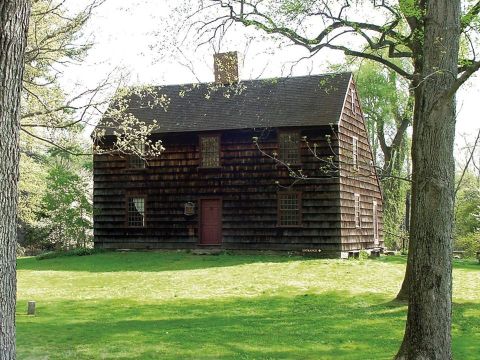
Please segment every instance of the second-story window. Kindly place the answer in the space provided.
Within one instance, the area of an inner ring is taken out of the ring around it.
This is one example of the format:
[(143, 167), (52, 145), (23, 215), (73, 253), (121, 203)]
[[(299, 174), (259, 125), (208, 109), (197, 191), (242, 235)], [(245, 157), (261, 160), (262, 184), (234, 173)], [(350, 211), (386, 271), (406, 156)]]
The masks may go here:
[(279, 159), (284, 162), (290, 165), (300, 164), (300, 136), (299, 132), (293, 131), (289, 132), (279, 132), (279, 151), (280, 149)]
[(133, 169), (141, 169), (145, 168), (146, 165), (144, 155), (145, 157), (145, 143), (140, 141), (136, 142), (132, 145), (131, 153), (128, 160), (129, 162), (129, 167)]
[(207, 136), (200, 136), (200, 166), (206, 168), (211, 168), (220, 167), (220, 137), (217, 135), (211, 135)]

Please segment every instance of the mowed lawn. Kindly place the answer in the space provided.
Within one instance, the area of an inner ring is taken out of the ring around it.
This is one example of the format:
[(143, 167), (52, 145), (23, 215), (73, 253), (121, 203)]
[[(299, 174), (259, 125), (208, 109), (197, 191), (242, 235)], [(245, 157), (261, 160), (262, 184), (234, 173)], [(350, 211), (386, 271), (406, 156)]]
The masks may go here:
[[(398, 257), (369, 260), (326, 260), (281, 256), (257, 256), (235, 255), (201, 256), (178, 252), (159, 253), (106, 253), (83, 257), (67, 257), (43, 260), (24, 258), (18, 260), (18, 296), (17, 327), (18, 359), (310, 359), (392, 359), (401, 342), (406, 316), (406, 304), (392, 301), (401, 283), (406, 260)], [(480, 346), (480, 266), (474, 261), (455, 262), (454, 277), (453, 351), (455, 359), (478, 359)], [(37, 301), (37, 317), (25, 316), (28, 299)]]

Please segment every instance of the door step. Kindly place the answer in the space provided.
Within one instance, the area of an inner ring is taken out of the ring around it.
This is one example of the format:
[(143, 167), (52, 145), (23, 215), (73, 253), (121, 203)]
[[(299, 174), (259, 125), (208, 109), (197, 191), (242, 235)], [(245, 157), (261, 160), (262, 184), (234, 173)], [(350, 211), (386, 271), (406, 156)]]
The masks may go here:
[(191, 251), (192, 254), (197, 255), (218, 255), (222, 253), (224, 251), (221, 249), (195, 249)]

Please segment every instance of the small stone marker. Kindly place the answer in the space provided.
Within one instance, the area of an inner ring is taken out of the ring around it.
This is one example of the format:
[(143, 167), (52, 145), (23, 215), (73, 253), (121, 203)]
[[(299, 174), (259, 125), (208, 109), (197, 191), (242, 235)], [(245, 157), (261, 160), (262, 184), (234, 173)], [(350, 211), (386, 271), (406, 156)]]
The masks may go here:
[(35, 308), (36, 304), (35, 301), (29, 301), (28, 304), (27, 315), (35, 315)]

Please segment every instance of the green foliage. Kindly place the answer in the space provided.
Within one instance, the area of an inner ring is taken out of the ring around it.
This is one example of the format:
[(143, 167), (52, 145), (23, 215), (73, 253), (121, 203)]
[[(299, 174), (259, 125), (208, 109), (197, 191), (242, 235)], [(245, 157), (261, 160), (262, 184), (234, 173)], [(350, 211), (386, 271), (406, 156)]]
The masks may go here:
[(392, 136), (400, 119), (404, 116), (412, 116), (411, 109), (408, 108), (408, 100), (409, 96), (408, 89), (408, 83), (392, 71), (373, 61), (363, 60), (356, 72), (356, 80), (360, 96), (362, 100), (362, 108), (368, 120), (374, 123), (384, 124), (386, 134)]
[[(409, 236), (404, 230), (406, 196), (410, 186), (408, 182), (400, 179), (408, 176), (407, 162), (409, 157), (410, 142), (408, 138), (407, 132), (404, 133), (397, 148), (392, 147), (394, 139), (400, 126), (405, 119), (409, 122), (412, 117), (412, 112), (408, 89), (408, 83), (394, 73), (378, 63), (371, 61), (363, 61), (356, 74), (357, 87), (359, 92), (363, 110), (366, 118), (366, 124), (377, 165), (381, 167), (380, 171), (383, 194), (383, 224), (385, 244), (387, 248), (396, 249), (401, 248), (405, 238)], [(389, 147), (388, 161), (381, 144), (383, 140), (380, 136), (384, 137), (385, 142), (384, 146)]]
[[(80, 40), (84, 26), (90, 17), (91, 11), (96, 5), (96, 0), (92, 0), (92, 4), (75, 14), (69, 14), (60, 0), (38, 0), (32, 2), (32, 7), (28, 35), (27, 47), (25, 56), (24, 89), (22, 107), (22, 125), (26, 126), (32, 124), (52, 127), (59, 124), (64, 124), (68, 120), (72, 119), (74, 111), (73, 106), (67, 106), (67, 97), (59, 82), (61, 72), (60, 68), (67, 64), (80, 63), (91, 47), (91, 43), (85, 43)], [(29, 127), (29, 131), (41, 136), (48, 136), (41, 128)]]
[(40, 212), (42, 204), (42, 197), (46, 190), (46, 170), (42, 160), (30, 153), (24, 152), (21, 157), (20, 162), (19, 196), (18, 213), (19, 231), (18, 240), (22, 246), (28, 246), (39, 241), (45, 234), (42, 234), (38, 226), (38, 218), (37, 214)]
[(382, 186), (384, 202), (383, 217), (384, 240), (387, 248), (392, 249), (400, 249), (407, 246), (408, 233), (405, 230), (404, 225), (406, 213), (406, 199), (410, 185), (407, 182), (393, 178), (382, 179)]
[(62, 249), (68, 249), (74, 247), (86, 247), (91, 241), (92, 213), (90, 176), (90, 160), (86, 161), (62, 152), (47, 152), (42, 156), (23, 156), (21, 164), (19, 214), (21, 236), (18, 241), (23, 246), (34, 252), (43, 250)]
[(399, 0), (398, 2), (400, 11), (406, 18), (413, 17), (417, 19), (421, 19), (423, 15), (424, 12), (418, 4), (418, 0)]
[(363, 250), (362, 249), (359, 253), (359, 260), (367, 260), (369, 257), (369, 253), (367, 251)]
[[(278, 256), (243, 256), (239, 255), (197, 256), (180, 252), (156, 253), (107, 253), (84, 257), (64, 257), (43, 261), (28, 258), (18, 259), (19, 284), (18, 288), (17, 339), (19, 359), (178, 359), (392, 359), (398, 348), (405, 327), (406, 304), (392, 301), (402, 281), (406, 258), (393, 257), (361, 261), (328, 260)], [(478, 314), (480, 310), (480, 269), (477, 263), (454, 261), (453, 322), (453, 356), (457, 359), (474, 359), (478, 357)], [(24, 315), (28, 300), (37, 300), (37, 316), (31, 317)]]
[(48, 235), (46, 240), (56, 248), (69, 249), (73, 247), (85, 246), (90, 240), (87, 231), (91, 228), (92, 208), (91, 202), (89, 198), (89, 184), (86, 176), (81, 177), (83, 175), (71, 160), (67, 160), (54, 156), (46, 178), (46, 180), (49, 185), (42, 199), (42, 212), (41, 216), (44, 221), (44, 226), (48, 231)]
[(478, 232), (469, 233), (465, 235), (461, 236), (457, 236), (454, 241), (454, 246), (455, 250), (465, 251), (464, 257), (469, 258), (475, 258), (478, 251), (480, 251), (480, 231), (476, 231)]
[(463, 178), (461, 186), (457, 193), (456, 199), (455, 218), (455, 235), (461, 237), (480, 231), (480, 185), (479, 180), (471, 171), (467, 171)]
[(460, 186), (456, 194), (455, 215), (455, 228), (454, 249), (457, 250), (465, 251), (464, 257), (474, 258), (477, 251), (480, 251), (480, 181), (476, 174), (469, 170), (467, 170), (464, 175)]
[(314, 2), (315, 1), (309, 0), (282, 0), (281, 3), (280, 8), (281, 12), (286, 14), (287, 15), (294, 16), (299, 15), (306, 12), (309, 8)]
[(32, 2), (32, 7), (25, 60), (21, 121), (22, 126), (21, 149), (19, 196), (19, 242), (31, 252), (43, 249), (51, 249), (60, 244), (83, 242), (87, 238), (78, 231), (78, 227), (89, 228), (90, 224), (91, 211), (86, 199), (90, 196), (85, 181), (88, 165), (69, 166), (67, 162), (76, 163), (81, 161), (67, 158), (58, 161), (62, 156), (39, 138), (47, 139), (65, 148), (75, 152), (84, 152), (79, 137), (83, 127), (80, 123), (58, 130), (57, 126), (70, 123), (75, 119), (75, 108), (83, 100), (80, 94), (74, 103), (67, 102), (67, 95), (59, 83), (60, 68), (68, 64), (81, 61), (91, 44), (80, 42), (80, 36), (93, 8), (98, 5), (97, 0), (93, 0), (85, 9), (73, 14), (67, 11), (64, 3), (57, 0), (39, 0)]

